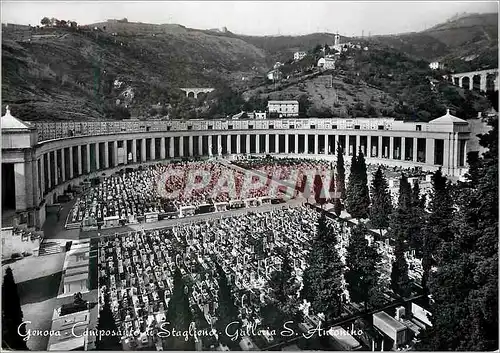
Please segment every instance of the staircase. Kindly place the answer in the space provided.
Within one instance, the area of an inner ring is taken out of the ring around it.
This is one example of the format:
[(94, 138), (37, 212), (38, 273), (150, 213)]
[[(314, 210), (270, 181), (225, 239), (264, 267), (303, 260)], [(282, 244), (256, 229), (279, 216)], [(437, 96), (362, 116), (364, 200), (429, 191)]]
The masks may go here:
[(60, 253), (61, 251), (61, 245), (57, 242), (45, 241), (40, 245), (39, 252), (39, 256), (49, 255), (51, 254)]

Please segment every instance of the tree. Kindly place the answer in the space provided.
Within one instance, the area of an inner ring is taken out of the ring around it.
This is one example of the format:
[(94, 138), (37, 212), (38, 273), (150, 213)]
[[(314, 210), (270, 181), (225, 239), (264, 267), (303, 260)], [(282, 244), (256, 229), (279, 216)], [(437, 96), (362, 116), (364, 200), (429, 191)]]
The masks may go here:
[(322, 212), (318, 222), (316, 239), (314, 239), (309, 259), (309, 265), (304, 274), (304, 285), (302, 297), (311, 302), (311, 306), (314, 311), (318, 313), (323, 312), (328, 321), (329, 320), (339, 316), (341, 311), (342, 277), (342, 272), (343, 266), (335, 245), (337, 241), (336, 235), (331, 228), (327, 225), (325, 212)]
[[(178, 331), (187, 331), (193, 319), (192, 313), (189, 304), (189, 290), (184, 282), (179, 268), (176, 268), (174, 275), (173, 292), (169, 303), (166, 317), (166, 321), (170, 323), (170, 327)], [(191, 338), (186, 341), (183, 337), (177, 337), (172, 335), (166, 341), (168, 350), (195, 350), (194, 340)]]
[(334, 212), (337, 216), (341, 216), (340, 215), (342, 211), (342, 206), (340, 198), (336, 197), (334, 200)]
[(348, 285), (351, 300), (358, 303), (364, 302), (366, 310), (369, 303), (373, 297), (371, 294), (375, 292), (379, 277), (379, 274), (376, 268), (381, 261), (381, 257), (373, 246), (369, 246), (366, 238), (367, 228), (361, 222), (353, 229), (347, 250), (345, 279)]
[(425, 205), (426, 199), (425, 195), (420, 196), (420, 188), (418, 180), (414, 182), (413, 188), (411, 192), (411, 211), (410, 213), (411, 217), (409, 229), (410, 238), (409, 241), (409, 247), (414, 250), (418, 257), (422, 257), (423, 245), (423, 225), (425, 221)]
[[(110, 304), (110, 297), (108, 291), (104, 295), (104, 303), (103, 307), (100, 312), (97, 330), (109, 331), (112, 333), (109, 335), (103, 335), (97, 339), (96, 346), (97, 350), (121, 350), (122, 348), (118, 334), (118, 328), (117, 328)], [(81, 298), (75, 296), (75, 303), (80, 301)]]
[(442, 173), (441, 168), (432, 175), (431, 181), (432, 187), (429, 203), (429, 212), (424, 230), (423, 241), (423, 250), (424, 248), (422, 263), (423, 268), (422, 285), (426, 289), (429, 272), (433, 264), (437, 261), (443, 261), (438, 258), (438, 248), (445, 242), (451, 241), (454, 235), (451, 227), (453, 215), (453, 201), (450, 194), (450, 183)]
[(45, 26), (49, 26), (51, 24), (51, 20), (47, 17), (43, 17), (41, 21), (41, 24)]
[(298, 286), (288, 254), (284, 251), (279, 251), (280, 255), (283, 259), (281, 267), (281, 271), (276, 271), (271, 275), (271, 279), (269, 282), (273, 298), (276, 302), (278, 309), (288, 316), (292, 316), (297, 309), (298, 305), (296, 294), (298, 290)]
[(396, 294), (406, 297), (411, 293), (411, 283), (408, 274), (408, 265), (405, 257), (405, 253), (408, 249), (411, 225), (411, 187), (405, 174), (401, 175), (397, 208), (390, 218), (390, 223), (389, 234), (393, 239), (395, 243), (394, 249), (395, 261), (393, 262), (391, 276), (391, 287)]
[(342, 200), (344, 200), (346, 196), (345, 185), (345, 167), (344, 163), (343, 154), (344, 153), (343, 148), (339, 141), (337, 148), (337, 173), (335, 181), (336, 180), (337, 181), (336, 188), (337, 193), (339, 193)]
[[(217, 331), (219, 332), (219, 340), (224, 344), (229, 346), (234, 344), (230, 337), (233, 333), (240, 329), (241, 325), (239, 317), (238, 318), (239, 312), (235, 304), (233, 295), (225, 273), (220, 265), (216, 262), (216, 267), (218, 278), (219, 289), (218, 306), (216, 312), (217, 319), (216, 324)], [(229, 323), (237, 322), (239, 324), (233, 324), (228, 327)], [(228, 330), (230, 335), (226, 335), (226, 326)]]
[(351, 165), (350, 173), (347, 190), (346, 205), (346, 209), (353, 218), (367, 218), (369, 214), (369, 210), (370, 202), (367, 181), (367, 169), (363, 153), (360, 150), (358, 156), (353, 155)]
[(23, 338), (26, 334), (26, 326), (23, 322), (23, 314), (17, 287), (17, 285), (14, 280), (12, 269), (9, 266), (6, 270), (2, 286), (2, 347), (6, 349), (17, 350), (28, 350), (26, 343)]
[(380, 166), (373, 175), (371, 190), (371, 200), (372, 202), (370, 210), (370, 218), (372, 226), (381, 230), (389, 226), (389, 217), (392, 211), (392, 201), (387, 181)]
[[(494, 128), (487, 134), (480, 137), (480, 144), (489, 149), (477, 161), (476, 169), (480, 172), (475, 176), (471, 176), (467, 183), (459, 184), (460, 189), (455, 204), (456, 209), (450, 227), (454, 236), (440, 238), (441, 244), (436, 251), (436, 271), (429, 274), (429, 289), (434, 301), (431, 306), (433, 326), (422, 333), (418, 350), (494, 351), (498, 349), (498, 175), (498, 119), (488, 122)], [(443, 187), (442, 178), (438, 176), (436, 186)]]

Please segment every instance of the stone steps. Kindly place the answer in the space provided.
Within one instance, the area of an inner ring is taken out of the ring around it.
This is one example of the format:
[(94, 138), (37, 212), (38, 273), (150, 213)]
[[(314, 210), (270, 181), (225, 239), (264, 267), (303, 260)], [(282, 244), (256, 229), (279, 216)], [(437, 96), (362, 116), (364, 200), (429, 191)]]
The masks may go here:
[(53, 254), (62, 252), (60, 243), (55, 242), (43, 242), (40, 247), (39, 252), (39, 256), (41, 256)]

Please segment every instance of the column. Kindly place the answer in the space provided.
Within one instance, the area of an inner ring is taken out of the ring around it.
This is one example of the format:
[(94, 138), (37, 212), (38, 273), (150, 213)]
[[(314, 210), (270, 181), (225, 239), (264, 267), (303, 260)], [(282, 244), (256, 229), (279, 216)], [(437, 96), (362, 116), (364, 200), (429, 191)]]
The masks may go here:
[[(210, 151), (212, 148), (212, 135), (209, 135), (208, 138), (208, 150)], [(216, 153), (217, 152), (212, 150), (212, 155), (215, 155)]]
[(87, 144), (86, 147), (86, 158), (87, 156), (86, 165), (87, 170), (86, 168), (87, 173), (89, 173), (91, 172), (90, 165), (90, 144)]
[(100, 168), (100, 143), (95, 143), (95, 154), (96, 170), (99, 170)]
[(285, 134), (285, 153), (288, 154), (289, 154), (289, 134)]
[(25, 163), (21, 162), (22, 163), (14, 163), (14, 177), (15, 199), (15, 206), (17, 210), (24, 210), (27, 208), (26, 197), (26, 182), (27, 178), (26, 172)]
[[(161, 137), (160, 140), (160, 157), (163, 161), (166, 157), (166, 150), (165, 137)], [(201, 136), (199, 136), (200, 138), (201, 140)], [(201, 156), (201, 153), (200, 154)]]
[(226, 138), (226, 140), (227, 150), (228, 154), (232, 154), (231, 143), (231, 136), (233, 136), (228, 134)]
[(315, 134), (314, 135), (314, 154), (317, 155), (319, 154), (319, 138), (317, 133)]
[(236, 135), (236, 154), (240, 154), (241, 152), (241, 137), (238, 133), (238, 135)]
[[(116, 141), (113, 141), (113, 167), (114, 167), (118, 166), (119, 163), (118, 158), (118, 141), (114, 140)], [(125, 156), (126, 154), (126, 148), (125, 150)]]
[(459, 150), (458, 141), (458, 133), (454, 132), (456, 133), (453, 133), (453, 158), (451, 167), (453, 171), (453, 175), (455, 175), (455, 173), (454, 168), (455, 170), (458, 166), (458, 148)]
[(382, 158), (382, 136), (378, 136), (378, 148), (377, 150), (378, 158)]
[(373, 136), (369, 135), (367, 137), (367, 143), (366, 147), (367, 153), (366, 153), (368, 158), (372, 157), (371, 156), (372, 151), (371, 150), (371, 137)]
[(77, 148), (77, 160), (78, 166), (77, 174), (78, 176), (82, 175), (82, 160), (81, 145), (78, 145)]
[(194, 154), (194, 148), (193, 137), (191, 134), (188, 138), (188, 148), (189, 156), (193, 156)]
[(198, 136), (198, 152), (199, 156), (202, 156), (203, 154), (203, 138), (200, 134), (200, 136)]
[(173, 158), (174, 156), (174, 137), (172, 137), (174, 136), (170, 137), (169, 148), (169, 154), (170, 158)]
[(487, 88), (487, 74), (484, 74), (480, 75), (480, 91), (486, 92)]
[(406, 137), (401, 137), (401, 146), (400, 157), (402, 161), (405, 161), (406, 159)]
[(265, 153), (268, 154), (269, 152), (269, 134), (266, 134), (265, 137)]
[(259, 153), (260, 153), (260, 136), (258, 133), (256, 136), (256, 152)]
[(333, 135), (333, 139), (332, 154), (337, 154), (337, 135)]
[(52, 186), (51, 166), (51, 153), (49, 152), (45, 155), (47, 155), (47, 170), (48, 190), (49, 188), (49, 191)]
[(299, 137), (298, 133), (294, 133), (295, 137), (295, 154), (299, 154)]
[(470, 75), (472, 76), (469, 76), (469, 90), (473, 90), (473, 81), (474, 75)]
[(344, 148), (344, 154), (347, 155), (348, 155), (350, 151), (349, 150), (349, 144), (350, 136), (351, 135), (347, 134), (345, 136), (345, 145), (343, 146)]
[(57, 150), (55, 150), (54, 153), (53, 166), (55, 171), (54, 176), (54, 186), (57, 186), (59, 183), (58, 167), (57, 156)]
[(413, 155), (412, 159), (414, 163), (415, 162), (417, 161), (417, 150), (418, 152), (417, 145), (417, 138), (413, 138)]
[(151, 138), (150, 152), (151, 160), (156, 160), (156, 138)]
[(44, 173), (45, 169), (44, 162), (44, 156), (42, 153), (40, 160), (41, 161), (40, 166), (40, 175), (41, 183), (40, 196), (43, 197), (45, 190), (45, 177)]
[(136, 139), (133, 139), (132, 142), (132, 162), (135, 163), (137, 162), (137, 143)]
[(394, 137), (392, 136), (390, 136), (389, 149), (389, 159), (394, 159)]
[(123, 140), (123, 146), (125, 157), (124, 163), (126, 166), (129, 162), (128, 161), (129, 150), (128, 152), (127, 140)]
[(65, 148), (62, 148), (61, 151), (61, 182), (64, 182), (66, 179), (66, 173), (65, 175), (66, 169), (66, 163), (65, 152)]
[[(355, 154), (357, 154), (360, 149), (361, 151), (360, 135), (356, 135), (356, 149)], [(366, 154), (364, 151), (363, 154)]]
[(426, 164), (433, 165), (435, 164), (434, 160), (435, 144), (435, 140), (432, 138), (427, 138), (426, 141)]
[(252, 135), (247, 135), (246, 138), (246, 153), (249, 154), (251, 152), (250, 147), (250, 136)]
[(326, 134), (322, 136), (324, 136), (324, 153), (325, 155), (329, 155), (330, 154), (329, 151), (329, 146), (328, 144), (329, 140), (329, 136), (330, 135)]
[(275, 153), (279, 153), (279, 134), (275, 134)]
[(305, 154), (309, 154), (309, 150), (308, 146), (309, 136), (310, 135), (306, 134), (304, 139), (304, 147), (305, 151), (304, 152)]
[[(179, 139), (179, 153), (180, 157), (184, 157), (184, 136), (180, 136)], [(216, 152), (217, 151), (213, 151), (214, 155)]]
[(109, 142), (106, 141), (104, 144), (104, 166), (107, 170), (109, 167)]
[(143, 138), (141, 141), (141, 162), (145, 162), (146, 160), (146, 138)]

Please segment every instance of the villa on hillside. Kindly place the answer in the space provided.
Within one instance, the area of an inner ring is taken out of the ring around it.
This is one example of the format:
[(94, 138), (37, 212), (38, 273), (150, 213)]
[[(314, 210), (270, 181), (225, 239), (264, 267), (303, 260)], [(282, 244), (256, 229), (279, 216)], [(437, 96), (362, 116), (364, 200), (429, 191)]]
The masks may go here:
[(299, 51), (294, 53), (294, 60), (297, 61), (298, 61), (304, 58), (307, 54), (307, 53), (303, 51)]

